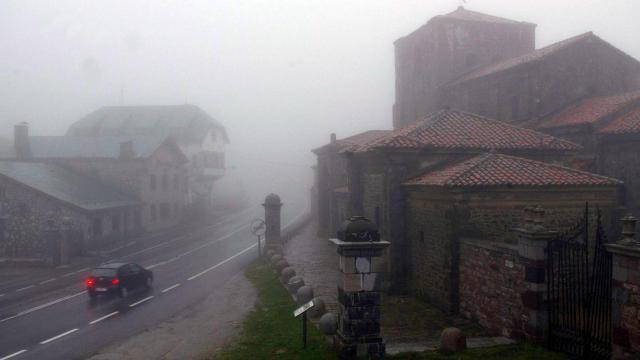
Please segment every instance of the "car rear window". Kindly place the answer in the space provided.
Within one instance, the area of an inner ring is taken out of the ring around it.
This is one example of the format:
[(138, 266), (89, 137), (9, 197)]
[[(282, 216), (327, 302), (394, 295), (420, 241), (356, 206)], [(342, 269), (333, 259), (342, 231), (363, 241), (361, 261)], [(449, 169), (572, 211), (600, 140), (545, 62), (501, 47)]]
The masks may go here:
[(116, 271), (115, 269), (107, 268), (97, 268), (92, 271), (92, 275), (95, 276), (104, 276), (102, 277), (111, 276), (116, 276)]

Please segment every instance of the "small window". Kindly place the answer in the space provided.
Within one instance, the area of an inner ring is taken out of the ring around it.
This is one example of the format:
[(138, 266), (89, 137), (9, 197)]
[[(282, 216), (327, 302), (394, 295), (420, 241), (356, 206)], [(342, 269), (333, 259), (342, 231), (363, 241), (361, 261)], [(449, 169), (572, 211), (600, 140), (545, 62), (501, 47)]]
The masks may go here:
[(6, 188), (4, 186), (0, 186), (0, 198), (5, 199), (6, 197)]
[(115, 232), (119, 232), (120, 230), (120, 216), (118, 215), (113, 215), (112, 218), (112, 231)]
[(420, 231), (419, 234), (419, 241), (422, 245), (423, 243), (424, 245), (425, 239), (424, 231)]
[(162, 190), (165, 191), (168, 189), (168, 184), (169, 180), (168, 179), (168, 175), (164, 174), (162, 177)]
[(150, 187), (152, 191), (155, 191), (156, 189), (157, 184), (156, 183), (156, 176), (154, 175), (150, 175)]
[(179, 189), (179, 178), (178, 174), (174, 174), (173, 183), (174, 181), (174, 189), (177, 190)]

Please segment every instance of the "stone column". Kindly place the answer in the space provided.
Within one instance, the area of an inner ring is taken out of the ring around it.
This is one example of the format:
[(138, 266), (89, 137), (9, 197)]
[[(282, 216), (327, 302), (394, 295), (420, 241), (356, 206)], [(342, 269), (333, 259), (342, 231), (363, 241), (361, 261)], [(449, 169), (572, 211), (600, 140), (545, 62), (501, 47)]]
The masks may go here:
[(525, 267), (525, 282), (528, 288), (520, 295), (523, 304), (528, 313), (528, 320), (524, 327), (524, 331), (527, 336), (543, 343), (548, 337), (549, 316), (547, 307), (545, 302), (547, 298), (547, 281), (545, 274), (547, 263), (546, 249), (549, 241), (558, 236), (558, 232), (549, 230), (544, 227), (544, 209), (538, 206), (525, 208), (525, 217), (523, 226), (514, 230), (518, 235), (518, 254)]
[(612, 288), (613, 358), (629, 358), (635, 353), (640, 353), (640, 243), (634, 238), (635, 232), (636, 219), (631, 216), (627, 216), (620, 220), (623, 222), (622, 239), (613, 244), (605, 244), (606, 248), (612, 255), (612, 275), (613, 279)]
[(339, 268), (341, 274), (338, 285), (338, 328), (334, 340), (340, 359), (360, 357), (382, 357), (385, 353), (385, 346), (383, 340), (380, 336), (380, 303), (381, 299), (380, 284), (380, 274), (386, 271), (386, 264), (382, 256), (384, 250), (391, 244), (386, 241), (348, 242), (337, 239), (328, 240), (336, 246), (339, 257)]
[(281, 211), (282, 203), (279, 196), (272, 193), (267, 196), (263, 205), (265, 209), (265, 223), (266, 227), (265, 232), (265, 253), (269, 250), (273, 250), (278, 252), (282, 252), (282, 243), (280, 235), (281, 225)]

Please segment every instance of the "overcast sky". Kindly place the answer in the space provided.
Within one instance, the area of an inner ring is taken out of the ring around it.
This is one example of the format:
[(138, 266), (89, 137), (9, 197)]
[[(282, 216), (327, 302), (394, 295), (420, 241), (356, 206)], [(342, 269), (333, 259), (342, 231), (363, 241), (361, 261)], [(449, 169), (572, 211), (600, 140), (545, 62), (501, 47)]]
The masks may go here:
[(537, 23), (537, 47), (589, 30), (636, 58), (640, 58), (640, 1), (628, 0), (591, 1), (587, 0), (504, 0), (349, 0), (101, 1), (0, 1), (0, 135), (11, 135), (14, 122), (28, 121), (34, 134), (61, 134), (75, 119), (104, 105), (193, 104), (200, 106), (226, 126), (231, 138), (231, 166), (245, 167), (262, 160), (276, 161), (281, 169), (308, 169), (314, 160), (309, 150), (328, 141), (330, 132), (336, 132), (339, 138), (364, 130), (391, 128), (391, 109), (394, 97), (394, 74), (393, 41), (411, 32), (435, 15), (447, 13), (462, 4), (468, 9), (517, 20)]

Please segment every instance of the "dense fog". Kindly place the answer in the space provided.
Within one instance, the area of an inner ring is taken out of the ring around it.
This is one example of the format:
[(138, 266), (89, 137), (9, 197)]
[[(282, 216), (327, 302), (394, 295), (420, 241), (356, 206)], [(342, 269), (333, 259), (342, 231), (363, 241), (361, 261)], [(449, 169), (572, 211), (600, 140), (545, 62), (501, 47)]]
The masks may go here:
[(199, 106), (226, 126), (231, 140), (227, 153), (228, 173), (244, 181), (255, 200), (271, 191), (307, 196), (311, 181), (312, 149), (329, 141), (329, 133), (336, 132), (339, 138), (367, 129), (390, 129), (394, 93), (394, 64), (393, 41), (413, 31), (433, 16), (449, 12), (461, 4), (472, 10), (537, 24), (537, 48), (586, 31), (592, 31), (636, 58), (640, 58), (640, 24), (632, 14), (640, 14), (640, 3), (636, 1), (553, 1), (405, 0), (301, 1), (297, 0), (177, 1), (4, 1), (0, 2), (0, 133), (9, 140), (12, 135), (12, 124), (28, 120), (33, 135), (62, 134), (70, 123), (101, 106), (112, 105), (150, 105), (191, 103)]

